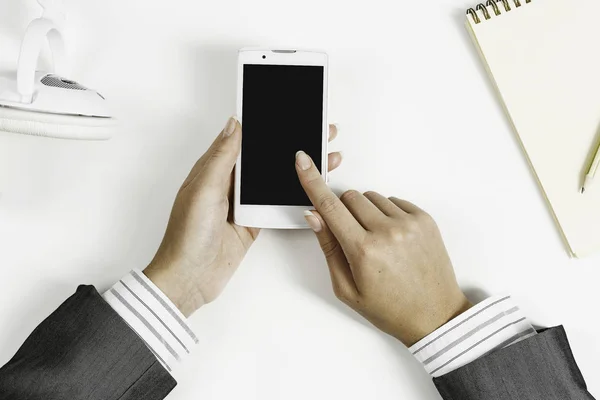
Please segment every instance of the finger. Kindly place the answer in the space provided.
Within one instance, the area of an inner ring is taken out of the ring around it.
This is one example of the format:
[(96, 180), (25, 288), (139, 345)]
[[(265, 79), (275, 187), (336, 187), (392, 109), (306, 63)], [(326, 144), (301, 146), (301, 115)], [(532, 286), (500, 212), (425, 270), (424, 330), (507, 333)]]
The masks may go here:
[(333, 152), (328, 155), (328, 171), (330, 172), (336, 169), (341, 165), (343, 158), (343, 154), (340, 152)]
[(330, 124), (329, 127), (329, 134), (328, 141), (331, 142), (337, 138), (339, 131), (339, 126), (336, 124)]
[(400, 199), (395, 197), (390, 197), (389, 200), (402, 210), (407, 213), (412, 214), (424, 213), (424, 211), (415, 205), (405, 200)]
[[(235, 118), (230, 118), (225, 127), (215, 139), (209, 148), (197, 162), (196, 162), (182, 186), (183, 189), (188, 186), (204, 169), (208, 163), (214, 161), (215, 157), (223, 154), (223, 149), (231, 149), (231, 147), (224, 147), (225, 142), (235, 148), (236, 146), (238, 152), (241, 145), (240, 138), (240, 133), (241, 127)], [(229, 136), (226, 135), (227, 128), (231, 126), (230, 124), (232, 120), (236, 120), (236, 130)], [(236, 153), (234, 160), (234, 164), (237, 157)]]
[(247, 227), (246, 229), (247, 231), (253, 239), (253, 240), (257, 240), (256, 239), (260, 233), (260, 228), (253, 228)]
[(343, 194), (340, 198), (341, 201), (363, 227), (368, 230), (373, 230), (373, 228), (377, 226), (386, 218), (384, 214), (360, 192), (353, 190), (349, 190)]
[(376, 192), (371, 191), (364, 193), (364, 196), (380, 210), (386, 215), (390, 217), (398, 216), (404, 214), (404, 212), (390, 200), (384, 196)]
[(230, 118), (222, 132), (217, 138), (205, 156), (206, 157), (202, 175), (203, 182), (209, 185), (220, 186), (226, 191), (229, 189), (230, 182), (228, 178), (231, 174), (233, 170), (239, 154), (241, 145), (241, 126), (236, 118)]
[(334, 235), (338, 238), (342, 246), (355, 244), (357, 240), (361, 240), (365, 232), (358, 222), (335, 194), (329, 188), (326, 184), (311, 158), (304, 151), (299, 151), (296, 156), (296, 169), (302, 186), (312, 203), (325, 221), (326, 221)]
[(325, 257), (330, 273), (333, 288), (336, 295), (339, 299), (346, 302), (356, 297), (358, 293), (357, 287), (354, 280), (350, 266), (340, 244), (327, 225), (320, 214), (315, 211), (306, 211), (305, 214), (306, 221), (316, 234), (318, 240)]
[(232, 227), (243, 244), (246, 251), (249, 250), (250, 246), (254, 243), (260, 233), (260, 229), (256, 228), (252, 228), (242, 227), (233, 223), (232, 219), (230, 219)]

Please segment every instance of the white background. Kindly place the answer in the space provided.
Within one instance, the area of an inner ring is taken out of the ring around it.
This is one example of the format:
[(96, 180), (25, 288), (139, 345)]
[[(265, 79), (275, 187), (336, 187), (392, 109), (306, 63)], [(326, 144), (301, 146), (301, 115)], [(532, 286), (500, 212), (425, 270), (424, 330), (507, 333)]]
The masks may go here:
[[(331, 176), (335, 189), (375, 190), (414, 201), (438, 219), (462, 286), (477, 300), (488, 294), (511, 293), (536, 325), (565, 325), (576, 357), (593, 394), (600, 395), (597, 361), (600, 357), (600, 340), (598, 319), (600, 259), (570, 260), (525, 160), (485, 74), (463, 24), (469, 0), (387, 1), (306, 0), (301, 2), (269, 0), (205, 1), (69, 0), (69, 37), (74, 79), (99, 90), (110, 99), (122, 124), (114, 140), (99, 143), (71, 142), (0, 133), (0, 365), (9, 360), (30, 332), (83, 282), (104, 290), (132, 267), (144, 268), (160, 242), (174, 196), (185, 175), (235, 110), (236, 49), (246, 46), (262, 45), (322, 48), (330, 53), (330, 117), (343, 128), (334, 148), (345, 152), (345, 165)], [(176, 373), (179, 384), (169, 399), (394, 399), (440, 399), (428, 376), (399, 343), (382, 334), (341, 305), (332, 294), (325, 264), (311, 232), (263, 232), (221, 299), (197, 312), (190, 320), (201, 341), (193, 354)], [(20, 38), (28, 21), (39, 14), (35, 1), (0, 1), (0, 68), (15, 67)], [(41, 65), (49, 65), (46, 53)]]

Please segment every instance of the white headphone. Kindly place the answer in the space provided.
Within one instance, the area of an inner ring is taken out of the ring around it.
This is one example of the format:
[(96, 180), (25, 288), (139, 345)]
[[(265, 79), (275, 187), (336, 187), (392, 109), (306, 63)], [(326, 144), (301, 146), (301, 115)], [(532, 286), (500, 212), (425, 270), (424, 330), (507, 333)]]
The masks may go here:
[[(59, 0), (37, 0), (44, 10), (42, 17), (31, 22), (27, 29), (21, 47), (16, 76), (0, 76), (0, 131), (66, 139), (89, 140), (100, 140), (109, 139), (112, 135), (116, 122), (109, 110), (105, 98), (99, 93), (62, 76), (68, 75), (68, 63), (62, 31), (66, 19)], [(53, 72), (36, 71), (40, 50), (47, 37), (53, 60)]]

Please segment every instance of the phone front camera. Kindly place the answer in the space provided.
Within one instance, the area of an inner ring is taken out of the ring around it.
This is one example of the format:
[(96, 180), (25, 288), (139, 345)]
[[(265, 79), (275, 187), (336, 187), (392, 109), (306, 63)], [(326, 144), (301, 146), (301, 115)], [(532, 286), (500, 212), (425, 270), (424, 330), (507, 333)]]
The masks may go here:
[(264, 55), (263, 54), (262, 59), (266, 59), (266, 55)]

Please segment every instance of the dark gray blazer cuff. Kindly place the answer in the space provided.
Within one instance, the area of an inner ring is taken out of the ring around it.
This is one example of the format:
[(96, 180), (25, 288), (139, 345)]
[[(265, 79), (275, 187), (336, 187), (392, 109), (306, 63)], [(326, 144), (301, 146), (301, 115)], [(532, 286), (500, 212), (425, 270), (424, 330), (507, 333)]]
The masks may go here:
[(101, 297), (93, 286), (80, 286), (74, 294), (36, 328), (9, 362), (0, 369), (0, 399), (59, 400), (75, 400), (79, 399), (94, 400), (161, 400), (175, 387), (176, 383), (138, 336)]
[(594, 399), (587, 390), (586, 384), (573, 356), (564, 328), (560, 326), (543, 331), (535, 336), (503, 349), (490, 354), (446, 375), (434, 379), (435, 384), (442, 397), (446, 400), (585, 400)]

